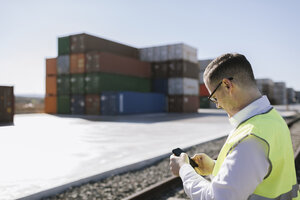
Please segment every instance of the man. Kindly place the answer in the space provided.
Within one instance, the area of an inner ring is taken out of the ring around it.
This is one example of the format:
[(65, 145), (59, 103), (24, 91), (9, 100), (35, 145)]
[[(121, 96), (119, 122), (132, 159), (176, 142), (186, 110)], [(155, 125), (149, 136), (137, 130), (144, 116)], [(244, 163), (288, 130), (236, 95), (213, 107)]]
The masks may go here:
[[(194, 170), (189, 164), (188, 156), (183, 152), (179, 157), (171, 154), (170, 161), (170, 168), (174, 175), (180, 175), (186, 194), (193, 200), (273, 200), (283, 200), (300, 199), (298, 189), (295, 171), (293, 150), (289, 130), (285, 122), (275, 109), (271, 106), (269, 101), (266, 96), (262, 96), (257, 87), (251, 66), (247, 59), (242, 54), (226, 54), (217, 58), (210, 63), (205, 70), (204, 75), (204, 82), (211, 94), (209, 99), (216, 103), (217, 108), (221, 108), (226, 111), (233, 128), (219, 154), (218, 158), (215, 162), (205, 154), (196, 154), (192, 159), (200, 166)], [(211, 183), (199, 175), (211, 175)]]

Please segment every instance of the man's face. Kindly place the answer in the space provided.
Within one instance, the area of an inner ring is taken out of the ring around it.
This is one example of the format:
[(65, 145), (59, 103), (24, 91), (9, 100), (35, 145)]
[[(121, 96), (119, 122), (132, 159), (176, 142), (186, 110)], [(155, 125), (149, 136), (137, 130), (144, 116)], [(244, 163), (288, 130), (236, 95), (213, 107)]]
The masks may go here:
[[(220, 108), (224, 109), (230, 116), (230, 112), (232, 108), (232, 101), (231, 96), (229, 90), (224, 82), (223, 81), (214, 93), (212, 97), (216, 99), (218, 101), (214, 102), (216, 103), (216, 107), (220, 109)], [(220, 82), (214, 84), (209, 82), (205, 82), (205, 84), (211, 95), (213, 91), (214, 91)]]

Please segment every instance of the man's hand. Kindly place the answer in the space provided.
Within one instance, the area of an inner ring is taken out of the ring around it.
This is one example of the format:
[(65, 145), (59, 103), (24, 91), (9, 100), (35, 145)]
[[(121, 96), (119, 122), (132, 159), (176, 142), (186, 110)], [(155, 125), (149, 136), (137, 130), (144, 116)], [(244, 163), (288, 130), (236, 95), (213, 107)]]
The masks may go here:
[(215, 163), (213, 159), (212, 159), (207, 155), (203, 153), (199, 154), (197, 154), (192, 157), (191, 159), (192, 159), (197, 163), (199, 167), (196, 167), (195, 169), (197, 173), (203, 176), (209, 175), (212, 174), (214, 167)]
[(174, 155), (173, 153), (170, 157), (170, 169), (175, 176), (179, 176), (179, 171), (181, 167), (182, 166), (187, 163), (188, 165), (189, 163), (189, 159), (187, 154), (185, 153), (181, 153), (179, 157)]

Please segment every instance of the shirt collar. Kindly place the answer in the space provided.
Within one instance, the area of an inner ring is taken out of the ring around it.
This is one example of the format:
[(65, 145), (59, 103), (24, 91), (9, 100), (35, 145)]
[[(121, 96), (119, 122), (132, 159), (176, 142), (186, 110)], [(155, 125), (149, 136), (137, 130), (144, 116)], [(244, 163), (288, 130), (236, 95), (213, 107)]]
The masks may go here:
[(261, 114), (266, 112), (272, 108), (268, 99), (265, 95), (254, 101), (238, 112), (233, 116), (230, 119), (229, 117), (229, 121), (234, 128), (236, 128), (239, 124), (248, 119), (256, 115)]

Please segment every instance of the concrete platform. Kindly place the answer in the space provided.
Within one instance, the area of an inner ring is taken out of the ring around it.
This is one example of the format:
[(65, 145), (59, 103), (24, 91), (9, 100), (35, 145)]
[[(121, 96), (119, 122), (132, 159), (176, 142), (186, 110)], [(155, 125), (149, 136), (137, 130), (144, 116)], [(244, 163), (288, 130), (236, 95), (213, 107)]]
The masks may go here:
[[(228, 122), (225, 112), (218, 110), (206, 110), (200, 109), (198, 114), (171, 114), (167, 113), (140, 115), (107, 117), (103, 116), (82, 116), (37, 114), (15, 115), (15, 126), (0, 126), (0, 156), (1, 160), (0, 171), (0, 199), (14, 199), (23, 197), (87, 177), (92, 176), (117, 168), (168, 153), (175, 147), (183, 148), (226, 135), (228, 134), (231, 128)], [(283, 109), (282, 114), (287, 114)]]

